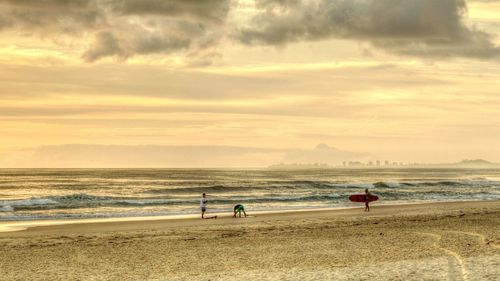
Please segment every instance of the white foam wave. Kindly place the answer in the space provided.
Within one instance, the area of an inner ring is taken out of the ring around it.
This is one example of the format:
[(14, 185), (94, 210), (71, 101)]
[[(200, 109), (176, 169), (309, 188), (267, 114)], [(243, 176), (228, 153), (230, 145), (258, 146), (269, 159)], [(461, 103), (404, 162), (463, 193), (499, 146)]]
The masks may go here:
[(37, 198), (32, 198), (32, 199), (10, 200), (0, 201), (0, 211), (3, 212), (10, 212), (14, 211), (14, 207), (17, 206), (28, 206), (41, 205), (56, 204), (57, 202), (53, 200), (49, 199)]
[(8, 205), (0, 207), (0, 212), (13, 212), (14, 210), (14, 208), (12, 206)]

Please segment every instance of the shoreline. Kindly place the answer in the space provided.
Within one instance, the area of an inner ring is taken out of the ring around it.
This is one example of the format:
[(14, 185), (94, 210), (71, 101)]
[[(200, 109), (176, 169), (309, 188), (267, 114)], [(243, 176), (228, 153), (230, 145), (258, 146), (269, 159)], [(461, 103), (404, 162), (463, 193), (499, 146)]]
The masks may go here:
[(373, 206), (369, 213), (363, 211), (363, 207), (338, 210), (315, 210), (265, 214), (245, 219), (234, 219), (227, 214), (219, 219), (190, 219), (81, 223), (32, 227), (22, 231), (0, 233), (0, 266), (3, 280), (170, 280), (233, 280), (237, 279), (254, 280), (318, 280), (496, 280), (500, 274), (500, 200), (491, 201), (455, 202)]
[[(39, 230), (50, 232), (55, 229), (65, 231), (75, 228), (81, 228), (90, 225), (108, 229), (112, 226), (122, 229), (134, 225), (140, 227), (136, 229), (148, 229), (148, 224), (155, 225), (161, 224), (166, 226), (171, 225), (172, 227), (180, 225), (196, 225), (210, 221), (216, 224), (224, 223), (228, 219), (232, 219), (232, 213), (225, 212), (223, 213), (208, 213), (207, 216), (217, 216), (217, 219), (209, 219), (201, 220), (198, 214), (155, 216), (129, 217), (93, 218), (45, 220), (7, 221), (0, 221), (0, 238), (10, 233), (35, 232)], [(371, 207), (372, 211), (368, 213), (363, 212), (364, 206), (341, 207), (286, 210), (276, 210), (249, 212), (250, 217), (246, 218), (252, 220), (288, 218), (293, 217), (322, 216), (355, 215), (361, 213), (368, 215), (385, 214), (392, 209), (408, 209), (414, 207), (418, 208), (433, 207), (443, 207), (464, 204), (462, 205), (495, 203), (500, 205), (500, 200), (480, 200), (476, 201), (415, 202), (391, 204), (373, 204)]]

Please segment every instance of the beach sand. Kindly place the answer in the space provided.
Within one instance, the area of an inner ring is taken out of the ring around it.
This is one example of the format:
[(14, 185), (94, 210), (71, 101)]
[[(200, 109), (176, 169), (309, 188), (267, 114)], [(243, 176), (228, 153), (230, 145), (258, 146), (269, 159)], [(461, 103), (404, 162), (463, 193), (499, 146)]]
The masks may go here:
[(34, 227), (23, 231), (0, 233), (0, 280), (7, 280), (500, 280), (500, 201), (437, 203), (391, 206), (373, 206), (371, 213), (365, 213), (362, 208), (324, 211), (308, 211), (266, 214), (244, 219), (234, 219), (228, 216), (213, 220), (188, 219), (72, 224)]

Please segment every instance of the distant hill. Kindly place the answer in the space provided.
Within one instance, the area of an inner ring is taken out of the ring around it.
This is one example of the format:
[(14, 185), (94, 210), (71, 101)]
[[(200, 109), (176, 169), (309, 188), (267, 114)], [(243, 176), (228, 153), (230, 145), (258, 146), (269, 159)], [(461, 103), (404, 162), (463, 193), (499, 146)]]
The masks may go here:
[(500, 168), (500, 163), (495, 163), (482, 159), (466, 159), (456, 163), (452, 163), (430, 164), (411, 164), (412, 167), (439, 167), (460, 168)]
[(486, 160), (480, 159), (473, 159), (473, 160), (466, 159), (454, 164), (455, 165), (460, 166), (464, 166), (483, 167), (500, 167), (500, 164), (498, 163), (494, 163)]
[(456, 164), (459, 165), (497, 165), (494, 163), (490, 162), (486, 160), (481, 159), (477, 159), (473, 160), (466, 159)]

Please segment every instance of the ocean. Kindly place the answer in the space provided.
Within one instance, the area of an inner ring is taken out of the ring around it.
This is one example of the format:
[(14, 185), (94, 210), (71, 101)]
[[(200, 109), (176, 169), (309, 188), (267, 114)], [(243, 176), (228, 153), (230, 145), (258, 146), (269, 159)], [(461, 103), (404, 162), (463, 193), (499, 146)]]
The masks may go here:
[(372, 205), (427, 202), (493, 200), (500, 200), (500, 169), (342, 169), (283, 170), (261, 169), (53, 169), (0, 169), (0, 221), (82, 218), (98, 218), (178, 215), (199, 213), (200, 193), (207, 192), (208, 212), (231, 212), (234, 205), (240, 203), (244, 204), (248, 212), (282, 210), (356, 207), (360, 204), (349, 202), (348, 195), (362, 193), (366, 187), (381, 199)]

